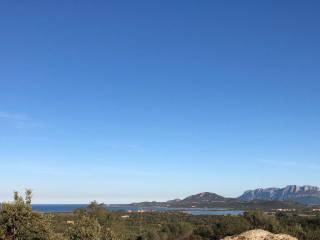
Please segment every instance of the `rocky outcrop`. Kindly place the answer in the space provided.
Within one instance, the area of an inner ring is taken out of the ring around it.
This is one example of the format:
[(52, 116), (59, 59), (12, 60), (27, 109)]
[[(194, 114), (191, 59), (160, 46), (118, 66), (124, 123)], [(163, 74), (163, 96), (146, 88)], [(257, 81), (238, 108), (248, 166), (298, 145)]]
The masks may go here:
[(250, 230), (252, 231), (248, 231), (239, 235), (227, 237), (222, 240), (298, 240), (298, 239), (285, 234), (273, 234), (267, 231), (261, 230)]
[(283, 188), (264, 188), (266, 189), (261, 188), (247, 191), (237, 199), (241, 201), (263, 200), (272, 201), (293, 201), (304, 204), (320, 204), (320, 188), (313, 186), (304, 186), (290, 185)]

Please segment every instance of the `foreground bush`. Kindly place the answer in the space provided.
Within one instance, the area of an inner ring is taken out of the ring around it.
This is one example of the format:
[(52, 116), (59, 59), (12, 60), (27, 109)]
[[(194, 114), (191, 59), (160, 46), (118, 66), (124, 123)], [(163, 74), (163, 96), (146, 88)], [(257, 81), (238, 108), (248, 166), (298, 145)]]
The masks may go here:
[(101, 227), (96, 219), (94, 219), (84, 215), (79, 218), (75, 223), (75, 224), (70, 226), (68, 230), (67, 235), (70, 240), (100, 240), (101, 238)]
[(51, 222), (50, 216), (38, 213), (33, 212), (31, 206), (31, 201), (32, 193), (29, 189), (26, 192), (25, 200), (16, 192), (14, 195), (14, 201), (9, 203), (2, 203), (0, 210), (0, 240), (48, 240), (55, 239), (55, 236)]

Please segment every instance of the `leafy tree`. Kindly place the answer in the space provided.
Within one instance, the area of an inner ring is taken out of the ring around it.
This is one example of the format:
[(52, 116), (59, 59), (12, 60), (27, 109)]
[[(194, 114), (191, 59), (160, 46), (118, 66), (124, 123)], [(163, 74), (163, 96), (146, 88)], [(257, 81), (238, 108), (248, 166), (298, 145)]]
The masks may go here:
[(195, 234), (200, 236), (204, 239), (210, 239), (210, 238), (213, 234), (213, 230), (211, 226), (207, 225), (201, 225), (197, 227), (194, 232)]
[(254, 228), (261, 228), (275, 233), (279, 232), (281, 228), (279, 223), (275, 217), (271, 216), (269, 216), (262, 212), (258, 211), (256, 212), (248, 212), (244, 213), (244, 218), (249, 221), (249, 222), (253, 227)]
[(108, 213), (106, 209), (106, 205), (102, 203), (98, 203), (97, 201), (93, 201), (88, 205), (86, 209), (86, 213), (91, 217), (102, 220), (108, 216)]
[(30, 190), (26, 190), (25, 200), (16, 191), (14, 194), (14, 201), (7, 203), (2, 203), (0, 211), (0, 239), (7, 240), (48, 240), (56, 238), (54, 234), (50, 216), (38, 213), (33, 212), (31, 207), (32, 191)]
[(112, 230), (109, 228), (107, 228), (103, 230), (102, 235), (102, 240), (121, 240), (121, 237)]
[(79, 217), (73, 225), (69, 226), (67, 233), (69, 240), (100, 240), (101, 238), (101, 227), (97, 220), (89, 217), (85, 215), (81, 215), (83, 216), (79, 216)]
[(175, 224), (171, 223), (166, 225), (162, 230), (162, 232), (166, 233), (166, 234), (168, 237), (168, 239), (172, 239), (176, 240), (181, 239), (185, 239), (189, 237), (192, 234), (193, 230), (192, 225), (188, 223), (184, 222), (180, 222)]
[(150, 230), (147, 231), (142, 235), (138, 237), (138, 240), (161, 240), (160, 236), (159, 235), (156, 231)]

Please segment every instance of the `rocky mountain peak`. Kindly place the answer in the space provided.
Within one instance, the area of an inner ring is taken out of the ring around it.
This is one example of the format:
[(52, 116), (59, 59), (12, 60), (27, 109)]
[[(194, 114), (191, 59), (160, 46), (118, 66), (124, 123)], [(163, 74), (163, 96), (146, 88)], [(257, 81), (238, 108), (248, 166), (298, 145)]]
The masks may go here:
[(266, 188), (264, 189), (260, 188), (253, 190), (246, 191), (244, 194), (239, 197), (239, 200), (244, 201), (260, 200), (275, 201), (294, 201), (305, 204), (320, 204), (320, 191), (319, 187), (312, 186), (306, 185), (302, 186), (294, 185), (289, 185), (283, 188)]

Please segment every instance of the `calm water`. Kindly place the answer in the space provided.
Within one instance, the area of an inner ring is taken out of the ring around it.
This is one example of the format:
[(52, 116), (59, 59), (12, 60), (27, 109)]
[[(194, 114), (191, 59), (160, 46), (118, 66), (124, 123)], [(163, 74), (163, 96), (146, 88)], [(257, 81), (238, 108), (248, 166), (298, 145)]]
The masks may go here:
[[(243, 214), (243, 211), (237, 210), (230, 210), (218, 208), (176, 208), (154, 207), (138, 207), (123, 205), (113, 205), (111, 206), (107, 206), (107, 210), (111, 212), (119, 211), (124, 212), (132, 211), (135, 212), (139, 210), (142, 210), (150, 212), (161, 212), (174, 211), (178, 211), (194, 215), (239, 215)], [(46, 213), (63, 212), (67, 213), (68, 212), (72, 212), (76, 209), (80, 208), (84, 208), (88, 205), (84, 204), (33, 204), (32, 206), (34, 211), (42, 212)]]

